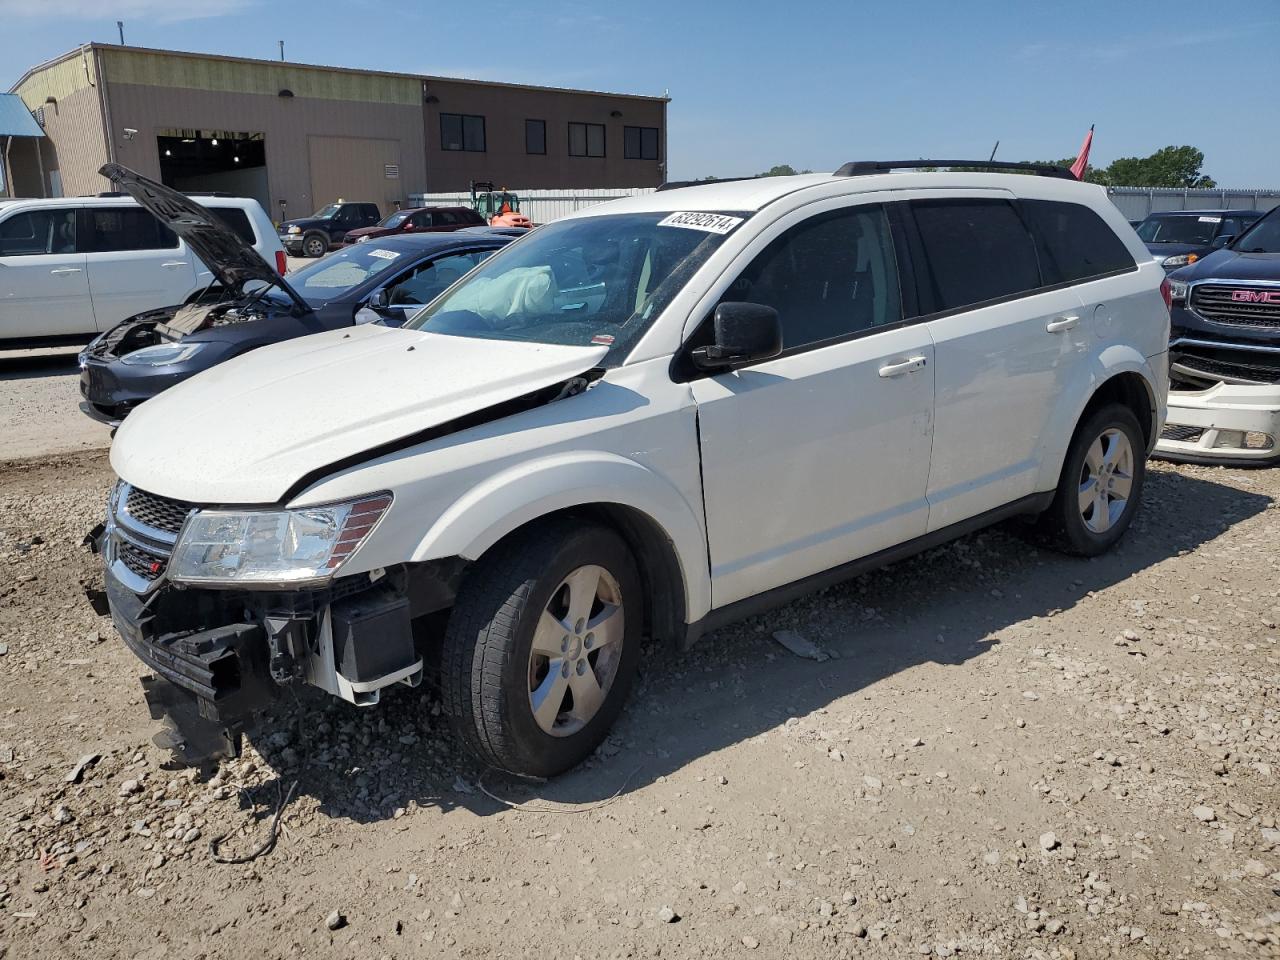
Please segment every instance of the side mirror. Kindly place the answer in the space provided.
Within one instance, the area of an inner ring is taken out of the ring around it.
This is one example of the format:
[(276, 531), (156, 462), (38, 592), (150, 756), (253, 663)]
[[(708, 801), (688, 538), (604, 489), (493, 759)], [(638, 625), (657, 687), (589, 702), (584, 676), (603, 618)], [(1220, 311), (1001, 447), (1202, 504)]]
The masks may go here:
[(1235, 239), (1235, 235), (1227, 235), (1226, 234), (1215, 237), (1212, 243), (1213, 248), (1223, 248)]
[(725, 370), (777, 356), (783, 349), (782, 330), (777, 312), (773, 307), (745, 302), (726, 302), (718, 305), (714, 314), (714, 344), (696, 348), (690, 354), (694, 365), (703, 370)]
[(374, 291), (370, 296), (366, 305), (373, 310), (382, 310), (387, 308), (390, 304), (390, 292), (387, 287), (383, 287)]

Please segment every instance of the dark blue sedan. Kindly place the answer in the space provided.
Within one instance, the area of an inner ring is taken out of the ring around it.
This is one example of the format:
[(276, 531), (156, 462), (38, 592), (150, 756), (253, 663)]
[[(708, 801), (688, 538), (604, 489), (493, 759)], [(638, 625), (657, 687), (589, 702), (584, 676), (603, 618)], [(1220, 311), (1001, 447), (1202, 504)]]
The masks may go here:
[(387, 237), (351, 245), (282, 278), (237, 236), (190, 199), (121, 167), (106, 174), (184, 239), (213, 272), (218, 282), (181, 305), (159, 307), (130, 318), (96, 338), (80, 355), (82, 411), (97, 420), (116, 426), (137, 404), (202, 371), (261, 346), (358, 323), (379, 322), (396, 326), (513, 238), (497, 234), (448, 233)]

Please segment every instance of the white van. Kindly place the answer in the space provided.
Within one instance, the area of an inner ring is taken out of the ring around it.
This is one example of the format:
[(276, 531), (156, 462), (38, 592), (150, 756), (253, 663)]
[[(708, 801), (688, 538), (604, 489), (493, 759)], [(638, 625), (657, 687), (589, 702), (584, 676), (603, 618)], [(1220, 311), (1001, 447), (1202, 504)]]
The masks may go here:
[[(0, 205), (0, 344), (9, 347), (84, 342), (142, 311), (183, 302), (190, 294), (212, 282), (213, 276), (176, 235), (129, 197), (90, 197), (20, 200)], [(286, 266), (285, 254), (272, 224), (257, 200), (201, 194), (197, 201), (220, 217), (282, 274)]]
[(373, 705), (387, 686), (417, 683), (434, 660), (455, 731), (483, 762), (517, 773), (548, 777), (584, 758), (606, 734), (644, 657), (643, 636), (680, 647), (725, 622), (1014, 515), (1034, 516), (1065, 552), (1094, 557), (1116, 544), (1139, 510), (1146, 458), (1162, 428), (1168, 386), (1169, 290), (1164, 274), (1104, 192), (1055, 167), (1030, 167), (1035, 176), (980, 172), (892, 172), (917, 162), (858, 162), (824, 174), (701, 184), (605, 203), (539, 227), (471, 271), (398, 330), (370, 323), (265, 346), (169, 389), (128, 416), (110, 453), (118, 477), (100, 543), (112, 617), (126, 644), (163, 679), (147, 689), (153, 703), (236, 731), (291, 683), (308, 683), (356, 705)]

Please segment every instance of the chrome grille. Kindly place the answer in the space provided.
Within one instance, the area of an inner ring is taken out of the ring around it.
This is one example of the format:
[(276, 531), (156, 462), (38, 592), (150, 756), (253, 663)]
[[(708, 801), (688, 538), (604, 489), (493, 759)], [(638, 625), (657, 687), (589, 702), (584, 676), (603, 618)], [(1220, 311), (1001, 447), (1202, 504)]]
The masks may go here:
[[(1197, 284), (1191, 289), (1190, 308), (1208, 320), (1219, 323), (1239, 326), (1280, 328), (1280, 286), (1264, 287), (1235, 286), (1220, 284)], [(1267, 297), (1269, 302), (1255, 302), (1236, 298), (1243, 295)]]
[(175, 500), (152, 494), (134, 487), (130, 487), (125, 498), (125, 512), (134, 519), (152, 528), (174, 535), (178, 534), (187, 515), (194, 508), (193, 504)]
[(146, 581), (153, 581), (162, 573), (167, 562), (167, 556), (153, 553), (142, 548), (124, 539), (117, 541), (116, 550), (117, 557), (132, 574)]

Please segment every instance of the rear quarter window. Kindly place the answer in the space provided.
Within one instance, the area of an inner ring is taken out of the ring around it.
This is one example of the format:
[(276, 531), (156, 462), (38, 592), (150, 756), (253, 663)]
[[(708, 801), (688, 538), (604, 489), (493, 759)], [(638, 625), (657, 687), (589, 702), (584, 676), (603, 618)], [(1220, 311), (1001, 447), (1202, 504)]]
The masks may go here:
[(258, 241), (249, 217), (243, 209), (233, 208), (209, 207), (209, 211), (227, 226), (239, 237), (250, 245), (255, 245)]
[(1135, 268), (1135, 261), (1128, 249), (1099, 215), (1088, 207), (1075, 203), (1039, 200), (1023, 200), (1022, 207), (1035, 242), (1045, 285), (1079, 281)]
[(929, 269), (925, 286), (930, 285), (933, 303), (930, 313), (954, 310), (1035, 290), (1041, 285), (1034, 243), (1014, 205), (1006, 200), (969, 199), (912, 200), (911, 207)]

